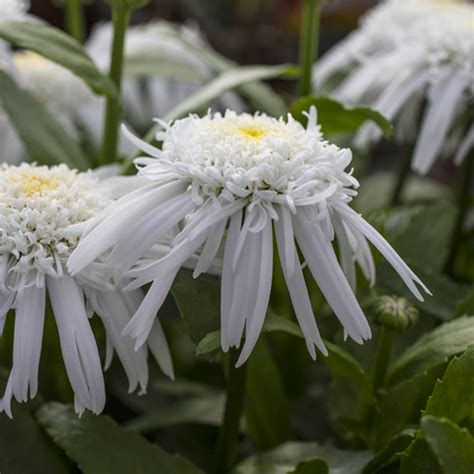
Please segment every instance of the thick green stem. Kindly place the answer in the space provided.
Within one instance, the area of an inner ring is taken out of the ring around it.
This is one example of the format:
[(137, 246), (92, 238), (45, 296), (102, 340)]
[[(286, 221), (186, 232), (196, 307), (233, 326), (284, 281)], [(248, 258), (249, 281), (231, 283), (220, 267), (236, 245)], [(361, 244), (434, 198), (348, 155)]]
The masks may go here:
[(107, 98), (104, 128), (103, 146), (100, 158), (100, 165), (104, 165), (114, 163), (117, 159), (117, 155), (119, 132), (121, 117), (121, 88), (123, 68), (123, 62), (125, 38), (130, 16), (130, 9), (118, 6), (114, 6), (112, 12), (114, 32), (109, 76), (116, 86), (117, 92), (117, 96)]
[(303, 96), (310, 95), (312, 91), (312, 74), (313, 66), (317, 55), (318, 49), (320, 22), (321, 4), (321, 0), (304, 0), (302, 12), (300, 46), (300, 63), (301, 75), (298, 89), (299, 97)]
[(391, 205), (394, 206), (400, 205), (402, 200), (402, 196), (410, 174), (411, 160), (414, 148), (413, 145), (402, 145), (402, 151), (399, 162), (399, 167), (395, 184), (390, 202)]
[(457, 199), (457, 216), (454, 228), (451, 237), (448, 257), (446, 263), (445, 272), (450, 275), (453, 274), (458, 253), (462, 238), (462, 233), (465, 220), (469, 207), (471, 185), (474, 174), (474, 152), (471, 152), (469, 156), (467, 156), (464, 163), (459, 169), (459, 172)]
[(83, 5), (82, 0), (67, 0), (65, 6), (65, 19), (66, 29), (69, 34), (76, 39), (81, 42), (83, 42), (85, 37), (85, 19)]
[(239, 434), (240, 422), (244, 403), (246, 376), (246, 364), (236, 369), (235, 365), (238, 358), (238, 351), (235, 349), (231, 349), (228, 356), (227, 395), (224, 420), (219, 432), (216, 450), (216, 455), (214, 469), (214, 474), (223, 474), (229, 472), (235, 459)]
[(375, 360), (372, 372), (372, 381), (374, 389), (376, 390), (384, 386), (387, 370), (390, 360), (395, 332), (383, 326), (382, 325), (379, 337), (378, 345), (376, 353)]

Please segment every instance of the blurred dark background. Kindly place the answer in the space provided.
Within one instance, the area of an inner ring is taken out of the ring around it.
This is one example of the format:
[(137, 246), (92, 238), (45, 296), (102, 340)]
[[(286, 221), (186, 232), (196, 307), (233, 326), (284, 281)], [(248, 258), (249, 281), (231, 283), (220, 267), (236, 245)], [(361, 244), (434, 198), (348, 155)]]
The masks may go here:
[[(272, 64), (297, 61), (298, 32), (302, 0), (153, 0), (145, 7), (134, 13), (133, 23), (140, 23), (155, 19), (162, 19), (178, 22), (191, 22), (198, 25), (209, 42), (216, 50), (242, 64)], [(375, 4), (377, 0), (332, 0), (323, 7), (323, 22), (320, 52), (322, 53), (356, 26), (359, 17), (369, 8)], [(32, 0), (32, 12), (58, 27), (63, 27), (64, 18), (61, 0)], [(98, 22), (110, 19), (110, 8), (104, 0), (85, 0), (88, 29)]]

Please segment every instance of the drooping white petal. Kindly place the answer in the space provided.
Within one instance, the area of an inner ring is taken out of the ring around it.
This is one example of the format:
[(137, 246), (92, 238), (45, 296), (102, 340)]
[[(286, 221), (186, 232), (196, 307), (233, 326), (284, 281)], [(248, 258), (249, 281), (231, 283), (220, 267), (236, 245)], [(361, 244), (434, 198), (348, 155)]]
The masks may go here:
[(59, 334), (60, 342), (66, 369), (78, 406), (86, 408), (97, 414), (101, 412), (105, 405), (105, 389), (100, 359), (97, 347), (85, 309), (83, 293), (73, 278), (67, 275), (60, 279), (48, 277), (47, 282), (48, 290)]
[(30, 395), (32, 399), (36, 395), (38, 388), (38, 373), (40, 358), (44, 323), (45, 307), (45, 292), (44, 288), (31, 287), (19, 292), (16, 299), (15, 333), (14, 338), (12, 376), (12, 390), (16, 399), (21, 402), (26, 402), (28, 399), (28, 386), (30, 389)]
[(122, 332), (132, 316), (124, 302), (123, 297), (120, 291), (116, 290), (114, 291), (94, 291), (93, 300), (95, 312), (100, 316), (106, 330), (106, 334), (115, 350), (126, 373), (129, 383), (129, 393), (133, 392), (139, 383), (141, 389), (141, 393), (145, 393), (148, 381), (148, 370), (146, 350), (142, 349), (135, 351), (134, 346), (134, 342), (131, 337), (122, 336)]
[(470, 80), (464, 77), (454, 74), (434, 86), (430, 99), (430, 104), (424, 118), (419, 137), (415, 148), (413, 160), (413, 169), (421, 174), (425, 174), (431, 167), (442, 146), (443, 142), (450, 127), (459, 101)]
[(347, 331), (351, 338), (360, 343), (371, 337), (371, 331), (366, 319), (340, 267), (331, 244), (324, 236), (318, 226), (307, 222), (304, 216), (299, 214), (293, 217), (296, 238), (307, 263), (315, 280), (343, 326)]
[(416, 282), (427, 294), (431, 295), (430, 291), (416, 275), (406, 264), (396, 252), (380, 234), (357, 213), (347, 206), (339, 205), (338, 210), (346, 223), (360, 232), (373, 244), (392, 266), (399, 275), (406, 285), (418, 300), (423, 301), (425, 300), (415, 284)]
[(266, 226), (259, 232), (257, 236), (260, 240), (259, 247), (260, 253), (259, 266), (257, 274), (258, 282), (257, 293), (257, 297), (254, 308), (250, 307), (251, 312), (246, 324), (246, 333), (244, 345), (235, 367), (238, 367), (245, 363), (254, 347), (261, 332), (267, 311), (270, 297), (273, 269), (273, 255), (272, 226), (271, 219), (267, 218)]
[(163, 373), (173, 380), (175, 379), (173, 364), (167, 340), (162, 328), (159, 320), (157, 318), (153, 325), (147, 340), (147, 344)]
[(231, 217), (226, 241), (221, 282), (221, 345), (224, 352), (227, 352), (230, 346), (229, 333), (229, 323), (232, 300), (232, 294), (235, 276), (233, 270), (232, 264), (237, 246), (242, 223), (242, 210), (239, 210)]

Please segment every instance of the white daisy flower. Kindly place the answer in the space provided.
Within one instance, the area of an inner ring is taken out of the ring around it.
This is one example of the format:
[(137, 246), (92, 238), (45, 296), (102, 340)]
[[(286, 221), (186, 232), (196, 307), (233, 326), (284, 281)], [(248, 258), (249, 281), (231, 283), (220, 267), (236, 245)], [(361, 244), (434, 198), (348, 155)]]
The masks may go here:
[[(115, 348), (128, 377), (131, 391), (139, 385), (142, 392), (146, 389), (148, 379), (147, 348), (135, 350), (132, 338), (121, 338), (121, 333), (140, 304), (144, 296), (139, 292), (121, 293), (104, 278), (104, 263), (99, 260), (79, 274), (73, 277), (65, 270), (65, 263), (78, 244), (81, 230), (90, 219), (112, 202), (111, 193), (90, 173), (78, 173), (62, 165), (50, 168), (23, 164), (19, 166), (3, 165), (0, 169), (0, 337), (9, 311), (15, 311), (13, 364), (3, 397), (0, 401), (0, 410), (11, 416), (11, 397), (21, 402), (34, 397), (38, 389), (38, 375), (47, 293), (55, 317), (66, 370), (75, 396), (75, 409), (80, 415), (86, 408), (96, 413), (102, 412), (105, 401), (104, 381), (98, 349), (88, 319), (95, 312), (100, 316), (105, 327), (108, 344), (106, 366), (110, 363)], [(172, 366), (166, 341), (158, 320), (151, 330), (148, 345), (164, 371), (172, 377)]]
[[(124, 105), (127, 118), (133, 123), (141, 127), (147, 126), (154, 116), (163, 116), (210, 80), (215, 73), (206, 62), (184, 46), (180, 38), (210, 49), (197, 29), (187, 26), (179, 26), (163, 21), (156, 21), (149, 23), (130, 27), (127, 31), (124, 54), (125, 58), (125, 66), (123, 87)], [(103, 23), (95, 28), (86, 45), (89, 54), (103, 70), (108, 70), (113, 29), (111, 23)], [(218, 102), (224, 108), (243, 110), (244, 106), (241, 100), (231, 93), (227, 93)], [(150, 64), (158, 66), (155, 73), (151, 70), (146, 73), (131, 69), (138, 64), (142, 66)], [(186, 79), (178, 79), (174, 75), (169, 76), (170, 69), (180, 70), (180, 76), (186, 76)]]
[[(228, 110), (224, 116), (218, 113), (201, 118), (194, 116), (169, 124), (163, 123), (164, 131), (156, 136), (163, 144), (161, 151), (129, 134), (132, 141), (153, 158), (136, 159), (140, 175), (150, 180), (150, 184), (123, 197), (100, 213), (89, 228), (68, 262), (68, 268), (73, 276), (111, 248), (110, 260), (129, 281), (125, 290), (132, 290), (153, 283), (146, 297), (124, 332), (136, 338), (139, 344), (144, 341), (180, 267), (199, 250), (200, 257), (195, 267), (194, 277), (208, 270), (221, 244), (225, 243), (222, 270), (221, 301), (221, 320), (222, 348), (239, 347), (244, 336), (245, 340), (237, 365), (243, 364), (253, 349), (261, 330), (268, 307), (272, 277), (274, 232), (284, 275), (298, 321), (304, 334), (309, 352), (315, 358), (315, 347), (327, 353), (316, 324), (304, 279), (299, 249), (315, 280), (349, 336), (359, 343), (371, 337), (371, 330), (354, 294), (356, 261), (371, 283), (375, 278), (375, 265), (367, 242), (372, 243), (386, 258), (418, 299), (424, 300), (416, 284), (429, 291), (377, 231), (348, 206), (355, 194), (358, 183), (347, 169), (352, 159), (351, 151), (325, 142), (316, 123), (316, 111), (313, 107), (306, 130), (290, 116), (287, 121), (263, 115), (237, 114)], [(172, 243), (170, 252), (158, 260), (146, 254), (158, 240), (177, 226), (179, 230)], [(341, 263), (337, 259), (333, 246), (337, 240)]]
[[(412, 163), (413, 169), (422, 174), (428, 173), (439, 154), (456, 152), (455, 162), (461, 163), (474, 143), (474, 129), (471, 125), (468, 112), (473, 96), (474, 86), (472, 80), (474, 72), (474, 5), (457, 0), (387, 0), (372, 10), (363, 21), (361, 27), (326, 54), (315, 66), (315, 79), (316, 87), (329, 90), (334, 97), (345, 102), (373, 107), (397, 123), (398, 138), (404, 142), (416, 142)], [(369, 124), (363, 128), (356, 138), (356, 145), (363, 147), (381, 138), (381, 132), (374, 126)]]

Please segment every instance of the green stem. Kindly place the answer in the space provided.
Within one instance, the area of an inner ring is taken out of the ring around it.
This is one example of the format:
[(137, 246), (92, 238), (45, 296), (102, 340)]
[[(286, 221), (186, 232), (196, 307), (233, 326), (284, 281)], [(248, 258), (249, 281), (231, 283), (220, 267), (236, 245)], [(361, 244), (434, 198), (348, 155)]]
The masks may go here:
[(448, 256), (445, 269), (446, 273), (452, 276), (454, 271), (455, 265), (461, 242), (464, 222), (469, 208), (470, 190), (472, 180), (474, 173), (474, 152), (471, 152), (466, 158), (463, 164), (459, 169), (459, 174), (457, 198), (457, 217), (451, 237)]
[(65, 17), (66, 29), (69, 34), (80, 42), (83, 42), (85, 37), (85, 19), (83, 7), (82, 0), (67, 0), (65, 7)]
[(299, 83), (298, 92), (300, 97), (310, 95), (312, 91), (312, 74), (313, 66), (317, 55), (318, 49), (320, 22), (321, 4), (321, 0), (303, 0), (304, 2), (302, 13), (300, 43), (300, 63), (301, 75)]
[(395, 184), (390, 202), (391, 206), (396, 206), (400, 205), (402, 200), (402, 196), (410, 174), (411, 160), (414, 148), (413, 145), (402, 145), (402, 151), (399, 162), (399, 167)]
[(228, 356), (227, 397), (223, 424), (222, 424), (219, 432), (216, 450), (216, 460), (213, 473), (220, 474), (229, 472), (235, 459), (239, 434), (240, 422), (244, 403), (246, 376), (246, 364), (236, 369), (235, 365), (238, 358), (238, 351), (235, 349), (231, 349)]
[(391, 330), (382, 326), (381, 328), (372, 375), (372, 381), (374, 389), (376, 390), (384, 386), (387, 370), (390, 360), (394, 338), (395, 333)]
[(123, 68), (123, 62), (125, 38), (130, 16), (130, 10), (126, 8), (118, 6), (114, 6), (112, 12), (112, 16), (114, 32), (109, 76), (116, 86), (117, 92), (117, 96), (107, 98), (104, 128), (104, 139), (102, 151), (99, 160), (99, 165), (104, 165), (114, 163), (117, 158), (118, 141), (121, 118), (121, 88)]

